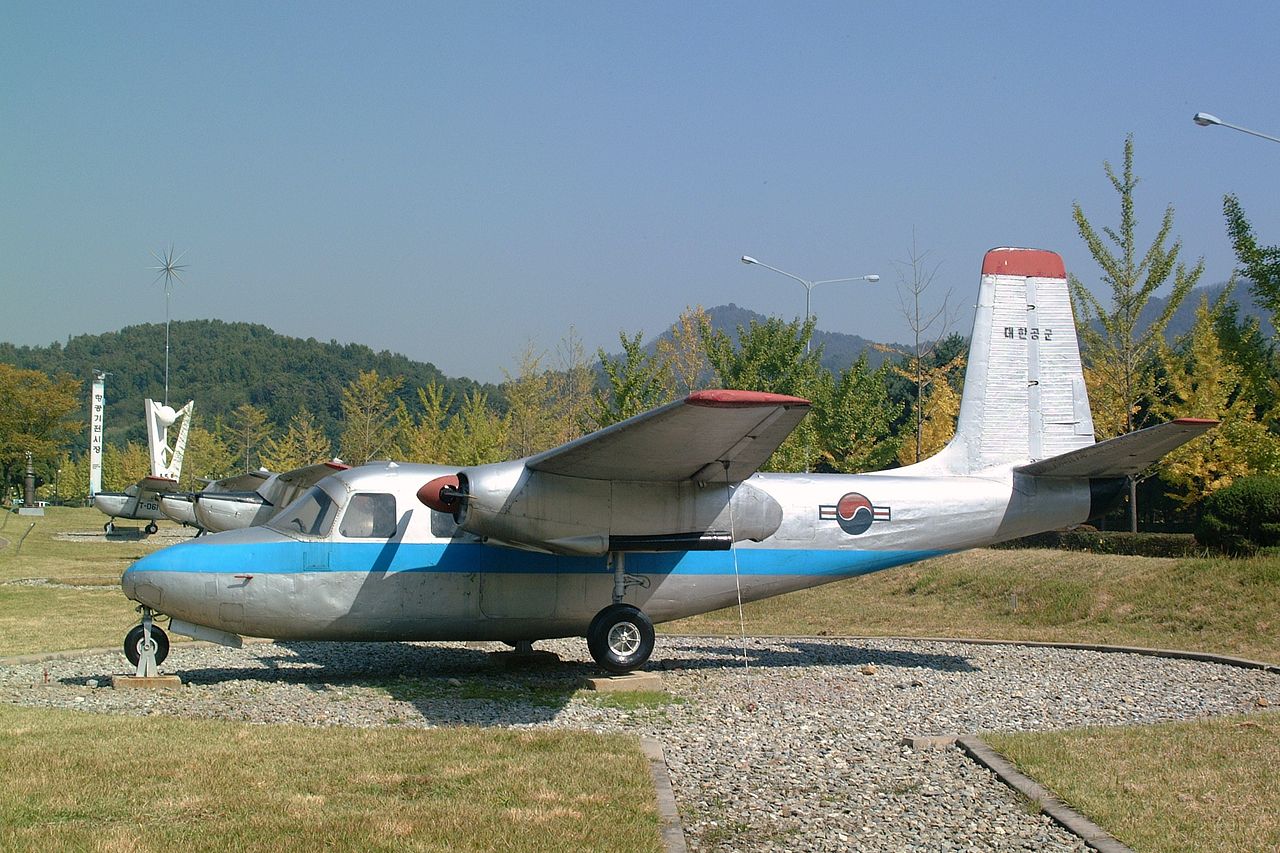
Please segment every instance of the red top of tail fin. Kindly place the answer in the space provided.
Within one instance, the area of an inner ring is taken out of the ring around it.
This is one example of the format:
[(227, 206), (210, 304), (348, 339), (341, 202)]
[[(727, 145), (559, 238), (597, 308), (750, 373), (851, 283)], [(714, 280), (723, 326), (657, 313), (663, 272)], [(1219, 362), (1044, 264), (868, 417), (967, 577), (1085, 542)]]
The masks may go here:
[(1054, 252), (1043, 250), (1019, 248), (998, 248), (988, 251), (984, 258), (982, 275), (1003, 275), (1066, 279), (1065, 267), (1061, 256)]

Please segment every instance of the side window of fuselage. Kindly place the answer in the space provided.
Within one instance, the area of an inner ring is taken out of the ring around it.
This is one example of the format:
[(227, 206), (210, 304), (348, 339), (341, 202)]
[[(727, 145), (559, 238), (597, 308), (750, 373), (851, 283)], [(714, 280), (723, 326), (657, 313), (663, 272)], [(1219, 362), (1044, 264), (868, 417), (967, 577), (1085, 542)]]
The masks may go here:
[(396, 529), (396, 507), (394, 495), (382, 493), (359, 493), (351, 498), (342, 519), (339, 530), (341, 535), (348, 538), (377, 538), (386, 539), (394, 536)]

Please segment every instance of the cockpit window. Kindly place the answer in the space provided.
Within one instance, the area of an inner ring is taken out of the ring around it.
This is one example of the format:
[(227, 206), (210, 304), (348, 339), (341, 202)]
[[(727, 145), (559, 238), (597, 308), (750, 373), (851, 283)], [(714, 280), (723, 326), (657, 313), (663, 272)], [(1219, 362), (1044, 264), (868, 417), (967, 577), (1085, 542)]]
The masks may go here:
[(331, 526), (338, 506), (330, 495), (319, 486), (315, 486), (284, 509), (265, 526), (286, 533), (313, 536), (326, 536)]
[(340, 525), (340, 532), (342, 536), (350, 538), (377, 538), (386, 539), (392, 537), (396, 530), (396, 507), (394, 495), (378, 493), (361, 493), (353, 496), (349, 502)]

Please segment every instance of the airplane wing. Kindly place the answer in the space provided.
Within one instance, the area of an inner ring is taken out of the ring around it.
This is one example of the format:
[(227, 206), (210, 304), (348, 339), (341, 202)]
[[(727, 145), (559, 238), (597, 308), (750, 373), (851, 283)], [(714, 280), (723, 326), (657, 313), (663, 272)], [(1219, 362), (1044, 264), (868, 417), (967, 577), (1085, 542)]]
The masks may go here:
[(280, 474), (277, 479), (281, 483), (299, 490), (304, 490), (316, 484), (321, 480), (337, 471), (346, 470), (351, 467), (336, 459), (301, 467)]
[(254, 491), (272, 475), (265, 468), (234, 476), (206, 482), (205, 491), (212, 493), (219, 492), (239, 492)]
[(1118, 477), (1137, 474), (1172, 450), (1197, 437), (1218, 424), (1214, 419), (1182, 418), (1103, 441), (1096, 444), (1015, 468), (1018, 473), (1049, 477), (1087, 477), (1091, 478)]
[(753, 475), (807, 414), (812, 403), (802, 398), (761, 392), (730, 390), (695, 391), (685, 398), (634, 417), (528, 459), (525, 465), (529, 470), (587, 479), (644, 482), (670, 482), (693, 479), (699, 482), (739, 482)]

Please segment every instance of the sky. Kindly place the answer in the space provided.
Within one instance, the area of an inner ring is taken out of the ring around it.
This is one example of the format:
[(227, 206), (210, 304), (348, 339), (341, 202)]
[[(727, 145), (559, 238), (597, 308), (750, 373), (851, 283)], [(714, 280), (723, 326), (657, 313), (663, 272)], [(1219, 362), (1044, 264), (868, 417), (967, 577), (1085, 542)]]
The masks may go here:
[(888, 341), (910, 337), (896, 294), (914, 250), (936, 274), (930, 293), (971, 309), (984, 250), (1017, 245), (1058, 250), (1072, 273), (1100, 290), (1099, 271), (1075, 230), (1073, 202), (1098, 226), (1117, 226), (1120, 206), (1102, 163), (1121, 165), (1126, 134), (1134, 137), (1139, 237), (1145, 248), (1170, 204), (1187, 263), (1205, 259), (1205, 283), (1227, 280), (1236, 264), (1223, 226), (1222, 194), (1235, 192), (1263, 242), (1280, 243), (1280, 144), (1190, 121), (1196, 111), (1279, 136), (1280, 5), (1261, 2), (1214, 4), (864, 2), (52, 3), (15, 0), (0, 31), (0, 341), (39, 345), (166, 318), (152, 253), (174, 248), (187, 267), (169, 299), (172, 319), (216, 318), (265, 324), (283, 334), (365, 344), (434, 363), (447, 374), (499, 382), (531, 350), (553, 368), (571, 332), (588, 350), (619, 351), (618, 333), (661, 333), (686, 306), (734, 304), (790, 319), (804, 314), (802, 285), (761, 267), (738, 263), (744, 253), (810, 281), (878, 273), (881, 282), (820, 285), (811, 294), (819, 328)]

